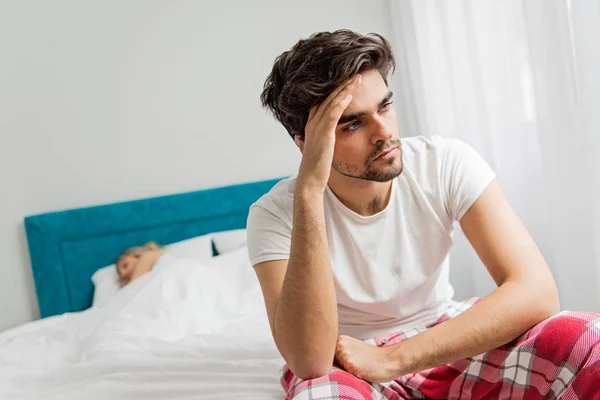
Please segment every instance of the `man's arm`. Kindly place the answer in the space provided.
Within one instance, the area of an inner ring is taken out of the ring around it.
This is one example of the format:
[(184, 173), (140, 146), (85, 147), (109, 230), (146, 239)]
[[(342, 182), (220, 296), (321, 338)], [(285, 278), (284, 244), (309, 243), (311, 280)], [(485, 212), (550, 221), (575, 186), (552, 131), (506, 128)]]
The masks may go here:
[(530, 235), (507, 201), (498, 183), (494, 180), (465, 214), (460, 222), (465, 234), (498, 286), (496, 290), (466, 311), (451, 319), (394, 346), (384, 347), (375, 347), (353, 338), (342, 336), (337, 340), (336, 357), (347, 371), (365, 380), (375, 382), (387, 382), (407, 374), (417, 372), (478, 355), (501, 346), (513, 340), (538, 323), (559, 312), (559, 301), (555, 283), (547, 264)]
[(357, 77), (336, 89), (324, 102), (310, 111), (305, 138), (296, 140), (303, 154), (294, 194), (293, 221), (290, 255), (289, 261), (272, 261), (256, 265), (255, 269), (262, 288), (273, 336), (279, 350), (294, 374), (302, 379), (309, 379), (326, 375), (333, 363), (338, 330), (337, 304), (328, 247), (324, 211), (324, 194), (332, 164), (337, 122), (351, 100), (351, 93), (361, 79)]
[(495, 291), (468, 310), (454, 318), (391, 348), (391, 359), (398, 362), (398, 372), (403, 375), (474, 356), (501, 346), (513, 340), (538, 323), (559, 312), (559, 300), (556, 286), (550, 270), (534, 241), (508, 202), (498, 183), (494, 180), (460, 221), (463, 231), (498, 286)]
[(333, 362), (337, 332), (337, 306), (327, 244), (323, 211), (323, 197), (296, 195), (294, 201), (294, 223), (290, 259), (283, 261), (275, 261), (258, 264), (255, 269), (262, 287), (273, 335), (276, 345), (292, 371), (301, 379), (310, 379), (327, 374)]

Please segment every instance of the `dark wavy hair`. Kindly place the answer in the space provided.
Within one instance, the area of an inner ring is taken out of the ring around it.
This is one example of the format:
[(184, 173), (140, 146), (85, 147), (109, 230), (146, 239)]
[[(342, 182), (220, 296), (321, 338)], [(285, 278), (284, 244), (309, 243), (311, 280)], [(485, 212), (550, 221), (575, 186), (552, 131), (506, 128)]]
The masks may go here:
[(379, 34), (373, 33), (362, 35), (349, 30), (338, 30), (333, 32), (319, 32), (297, 42), (293, 47), (276, 58), (271, 72), (266, 79), (261, 96), (262, 105), (271, 111), (287, 130), (290, 136), (304, 138), (304, 131), (310, 109), (324, 100), (338, 86), (358, 73), (377, 68), (387, 85), (387, 76), (395, 71), (395, 60), (389, 42)]

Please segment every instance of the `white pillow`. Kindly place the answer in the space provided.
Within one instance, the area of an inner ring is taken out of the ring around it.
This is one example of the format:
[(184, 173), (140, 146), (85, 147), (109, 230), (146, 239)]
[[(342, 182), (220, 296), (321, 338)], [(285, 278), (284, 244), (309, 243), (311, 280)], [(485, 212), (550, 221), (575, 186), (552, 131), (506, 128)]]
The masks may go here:
[(181, 241), (165, 246), (169, 253), (179, 258), (199, 260), (204, 260), (212, 258), (213, 254), (212, 243), (212, 234), (203, 235)]
[[(248, 334), (249, 325), (254, 325), (257, 320), (264, 319), (264, 323), (258, 324), (263, 332), (266, 328), (266, 335), (270, 340), (269, 326), (261, 290), (258, 280), (250, 262), (247, 247), (242, 247), (234, 251), (214, 257), (210, 260), (195, 263), (194, 267), (187, 271), (183, 270), (179, 279), (185, 280), (185, 285), (178, 283), (171, 286), (175, 297), (193, 296), (195, 300), (192, 305), (194, 318), (198, 326), (198, 332), (204, 333), (231, 332), (243, 325), (245, 330), (244, 336)], [(164, 269), (164, 276), (178, 274), (177, 268)], [(188, 285), (187, 295), (185, 290), (181, 289)], [(181, 303), (174, 303), (179, 307)]]
[[(91, 278), (94, 285), (94, 293), (92, 307), (101, 306), (105, 304), (116, 295), (120, 288), (118, 281), (119, 279), (115, 263), (97, 270)], [(201, 260), (206, 260), (212, 258), (213, 254), (211, 235), (203, 235), (181, 241), (165, 246), (167, 252), (179, 258)]]
[(214, 233), (212, 237), (217, 253), (221, 255), (233, 252), (247, 245), (247, 229), (238, 229), (236, 230), (232, 230)]
[(120, 288), (118, 281), (119, 277), (116, 268), (115, 263), (111, 265), (107, 266), (100, 269), (95, 272), (92, 277), (92, 281), (94, 286), (94, 291), (92, 307), (102, 306), (107, 303), (110, 299), (114, 297)]

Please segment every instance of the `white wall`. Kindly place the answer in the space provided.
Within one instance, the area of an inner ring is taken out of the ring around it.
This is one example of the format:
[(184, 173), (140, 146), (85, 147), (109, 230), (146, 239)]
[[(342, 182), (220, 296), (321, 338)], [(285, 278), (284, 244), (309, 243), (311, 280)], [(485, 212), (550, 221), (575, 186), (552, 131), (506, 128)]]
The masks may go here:
[(345, 0), (341, 1), (306, 0), (299, 2), (275, 0), (199, 1), (24, 1), (0, 2), (0, 179), (3, 193), (0, 204), (0, 331), (39, 317), (22, 222), (24, 216), (48, 211), (118, 201), (295, 174), (300, 155), (283, 129), (260, 108), (259, 95), (275, 56), (314, 31), (348, 28), (364, 33), (376, 31), (390, 38), (391, 32), (386, 1)]

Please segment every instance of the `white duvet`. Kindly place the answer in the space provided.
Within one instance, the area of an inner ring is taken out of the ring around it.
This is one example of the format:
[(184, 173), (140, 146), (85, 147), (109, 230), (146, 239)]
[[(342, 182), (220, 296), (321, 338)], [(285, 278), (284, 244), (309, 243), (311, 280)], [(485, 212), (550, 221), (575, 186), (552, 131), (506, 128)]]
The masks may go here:
[(273, 399), (281, 399), (285, 396), (278, 381), (283, 363), (271, 337), (259, 285), (252, 269), (248, 263), (245, 248), (236, 252), (215, 258), (209, 262), (177, 259), (167, 254), (161, 257), (154, 270), (124, 288), (105, 306), (28, 323), (0, 334), (0, 399)]

